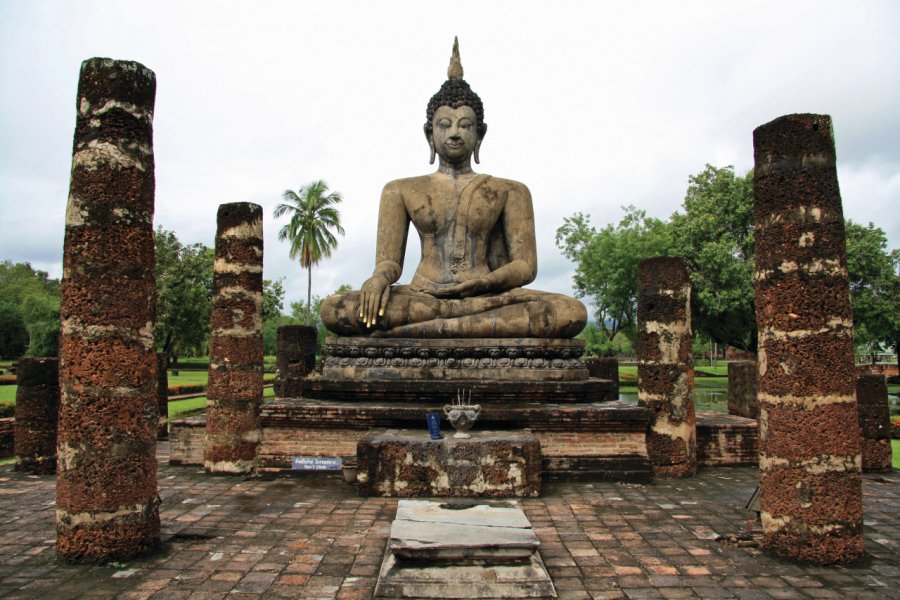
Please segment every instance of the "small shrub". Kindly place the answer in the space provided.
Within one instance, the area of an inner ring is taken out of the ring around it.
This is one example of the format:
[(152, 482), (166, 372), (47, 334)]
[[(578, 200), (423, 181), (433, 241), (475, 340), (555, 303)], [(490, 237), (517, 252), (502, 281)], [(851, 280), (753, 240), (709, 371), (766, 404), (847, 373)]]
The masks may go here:
[(900, 439), (900, 415), (891, 418), (891, 437), (894, 439)]
[(0, 376), (0, 385), (15, 385), (16, 383), (16, 377), (14, 376)]

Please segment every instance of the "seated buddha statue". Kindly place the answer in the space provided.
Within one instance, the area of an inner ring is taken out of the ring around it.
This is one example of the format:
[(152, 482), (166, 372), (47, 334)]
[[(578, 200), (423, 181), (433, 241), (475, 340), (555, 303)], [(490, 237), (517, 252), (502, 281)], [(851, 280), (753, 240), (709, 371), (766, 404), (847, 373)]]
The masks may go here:
[[(523, 183), (473, 172), (470, 160), (479, 163), (479, 151), (487, 129), (482, 101), (464, 79), (456, 41), (446, 81), (428, 103), (424, 130), (431, 152), (431, 165), (438, 156), (438, 170), (432, 174), (392, 181), (385, 186), (380, 201), (375, 266), (371, 277), (357, 290), (331, 296), (322, 304), (321, 315), (325, 327), (339, 335), (408, 338), (571, 338), (582, 330), (588, 317), (582, 302), (564, 295), (525, 288), (536, 277), (537, 263), (534, 216), (530, 192)], [(421, 260), (409, 285), (395, 285), (401, 276), (410, 222), (415, 228), (421, 241)]]

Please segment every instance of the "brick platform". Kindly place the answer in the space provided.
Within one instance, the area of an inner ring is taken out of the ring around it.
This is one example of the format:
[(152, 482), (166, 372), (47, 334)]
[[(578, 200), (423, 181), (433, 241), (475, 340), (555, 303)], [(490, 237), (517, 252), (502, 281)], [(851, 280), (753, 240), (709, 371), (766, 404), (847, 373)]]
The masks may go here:
[(386, 430), (365, 434), (357, 444), (359, 494), (363, 496), (410, 497), (536, 497), (540, 495), (541, 483), (541, 448), (538, 439), (529, 433), (480, 431), (471, 433), (471, 439), (456, 439), (449, 436), (441, 440), (431, 440), (426, 431), (396, 430)]
[[(527, 428), (539, 439), (543, 450), (542, 470), (549, 476), (598, 478), (622, 481), (647, 482), (650, 476), (645, 442), (648, 417), (645, 409), (619, 402), (606, 402), (598, 405), (586, 404), (495, 403), (483, 405), (475, 430), (517, 431)], [(440, 409), (439, 405), (418, 403), (384, 404), (283, 399), (265, 403), (262, 410), (262, 437), (257, 458), (257, 471), (270, 473), (289, 472), (293, 456), (333, 456), (349, 459), (355, 458), (357, 442), (372, 428), (426, 430), (425, 413)], [(173, 447), (172, 460), (179, 464), (195, 464), (197, 440), (202, 439), (202, 417), (173, 422), (170, 431)], [(443, 431), (453, 431), (444, 420)]]

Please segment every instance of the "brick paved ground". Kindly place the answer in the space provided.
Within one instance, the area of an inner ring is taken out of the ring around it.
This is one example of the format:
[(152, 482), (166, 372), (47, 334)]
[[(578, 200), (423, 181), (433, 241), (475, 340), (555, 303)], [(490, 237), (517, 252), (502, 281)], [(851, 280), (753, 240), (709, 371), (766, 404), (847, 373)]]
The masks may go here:
[[(58, 564), (54, 557), (54, 477), (15, 474), (10, 466), (0, 467), (0, 598), (237, 598), (370, 598), (397, 501), (356, 497), (354, 488), (331, 475), (268, 480), (210, 477), (193, 467), (168, 467), (166, 443), (159, 446), (164, 548), (156, 556), (115, 566), (77, 567)], [(867, 562), (856, 568), (805, 567), (776, 561), (755, 548), (716, 541), (717, 535), (743, 535), (750, 514), (741, 509), (756, 484), (754, 468), (706, 469), (693, 479), (659, 482), (646, 486), (605, 483), (547, 483), (543, 498), (522, 502), (542, 542), (542, 553), (561, 598), (782, 598), (900, 598), (900, 474), (866, 475), (864, 485)]]

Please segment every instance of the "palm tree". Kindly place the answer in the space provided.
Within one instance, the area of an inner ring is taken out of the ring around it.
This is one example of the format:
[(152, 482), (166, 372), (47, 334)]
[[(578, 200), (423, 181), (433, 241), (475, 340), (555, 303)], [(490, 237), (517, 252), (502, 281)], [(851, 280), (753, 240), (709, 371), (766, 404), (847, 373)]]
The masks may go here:
[(291, 214), (290, 221), (279, 230), (278, 237), (280, 241), (290, 240), (289, 258), (295, 259), (299, 256), (301, 267), (308, 269), (308, 288), (306, 326), (310, 325), (311, 317), (311, 276), (312, 266), (317, 264), (321, 259), (330, 257), (338, 244), (334, 232), (344, 235), (344, 230), (340, 223), (340, 215), (335, 206), (343, 200), (339, 192), (329, 192), (327, 184), (320, 179), (300, 188), (298, 192), (287, 190), (282, 195), (286, 203), (278, 204), (274, 211), (274, 217), (278, 218), (286, 214)]

